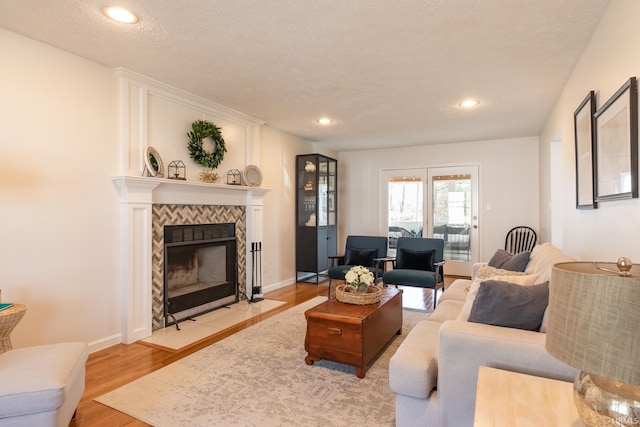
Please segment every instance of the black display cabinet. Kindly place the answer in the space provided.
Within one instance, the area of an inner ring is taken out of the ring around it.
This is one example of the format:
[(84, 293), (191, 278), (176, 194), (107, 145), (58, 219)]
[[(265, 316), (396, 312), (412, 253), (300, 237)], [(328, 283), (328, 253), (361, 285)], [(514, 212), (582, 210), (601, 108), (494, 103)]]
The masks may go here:
[(329, 265), (328, 256), (337, 256), (337, 160), (318, 154), (296, 155), (296, 281), (316, 284), (328, 280), (327, 271)]

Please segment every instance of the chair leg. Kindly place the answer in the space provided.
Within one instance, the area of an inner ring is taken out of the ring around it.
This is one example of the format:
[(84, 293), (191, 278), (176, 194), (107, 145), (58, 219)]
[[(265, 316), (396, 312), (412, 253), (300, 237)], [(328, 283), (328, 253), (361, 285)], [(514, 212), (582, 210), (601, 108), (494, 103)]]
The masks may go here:
[(437, 288), (434, 288), (433, 293), (433, 308), (435, 312), (437, 301)]

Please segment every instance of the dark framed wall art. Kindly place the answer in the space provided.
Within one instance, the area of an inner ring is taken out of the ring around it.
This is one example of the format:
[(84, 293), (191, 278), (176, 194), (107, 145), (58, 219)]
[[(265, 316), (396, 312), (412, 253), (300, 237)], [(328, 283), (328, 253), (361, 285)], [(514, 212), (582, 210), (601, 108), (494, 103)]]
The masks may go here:
[(595, 173), (595, 202), (633, 198), (638, 198), (638, 126), (637, 103), (637, 83), (635, 77), (631, 77), (594, 115), (596, 144), (595, 157), (596, 164)]
[(595, 91), (590, 91), (574, 113), (575, 156), (576, 166), (576, 208), (581, 209), (592, 209), (597, 208), (597, 203), (594, 196), (594, 171), (595, 129), (595, 120), (594, 115), (596, 111), (595, 104)]

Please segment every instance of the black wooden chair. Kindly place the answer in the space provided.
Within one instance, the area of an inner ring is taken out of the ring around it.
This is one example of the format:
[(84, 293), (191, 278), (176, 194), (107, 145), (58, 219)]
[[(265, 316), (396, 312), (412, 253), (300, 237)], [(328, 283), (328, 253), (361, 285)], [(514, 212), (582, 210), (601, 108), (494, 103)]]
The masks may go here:
[(506, 236), (504, 249), (513, 255), (521, 252), (530, 251), (535, 247), (537, 240), (537, 234), (532, 228), (525, 226), (519, 226), (511, 229)]

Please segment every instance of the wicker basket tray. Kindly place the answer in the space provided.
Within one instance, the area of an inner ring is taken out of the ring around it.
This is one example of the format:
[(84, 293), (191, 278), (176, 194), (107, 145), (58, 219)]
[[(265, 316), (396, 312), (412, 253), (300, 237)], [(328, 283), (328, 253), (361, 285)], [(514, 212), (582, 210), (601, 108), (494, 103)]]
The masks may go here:
[(339, 285), (336, 289), (336, 296), (337, 300), (344, 303), (360, 305), (374, 304), (380, 301), (382, 293), (382, 287), (373, 285), (369, 286), (367, 293), (357, 293), (354, 287), (350, 285)]

